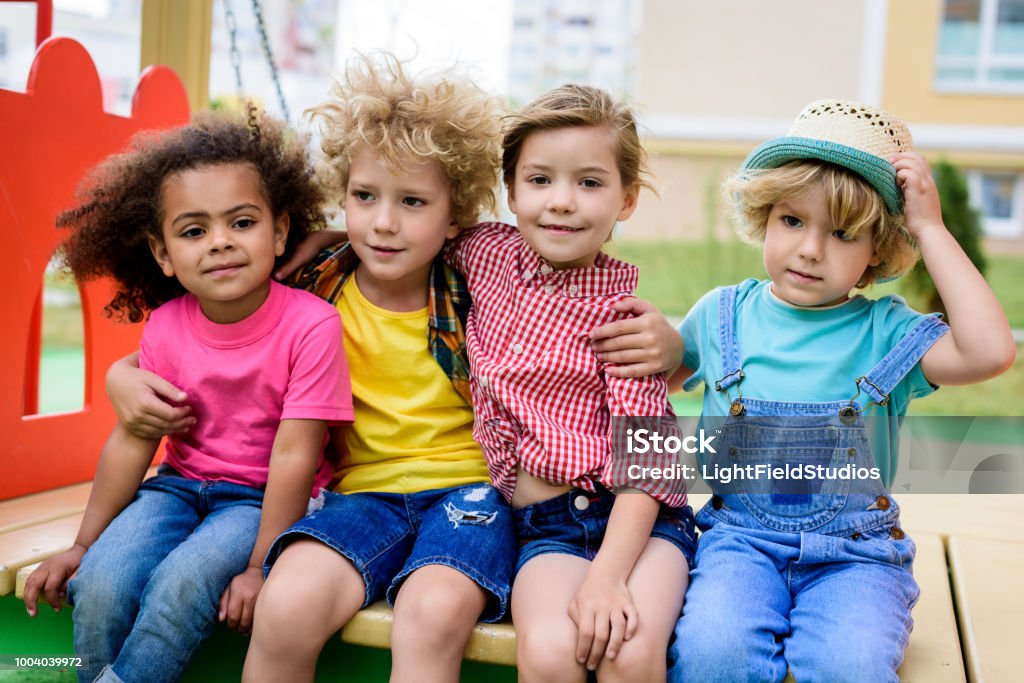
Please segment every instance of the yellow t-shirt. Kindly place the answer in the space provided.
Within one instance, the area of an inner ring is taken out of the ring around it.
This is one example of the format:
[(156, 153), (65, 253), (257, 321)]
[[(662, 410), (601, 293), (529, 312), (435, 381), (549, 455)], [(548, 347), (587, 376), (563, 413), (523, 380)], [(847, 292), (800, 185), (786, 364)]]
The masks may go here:
[(353, 276), (348, 279), (336, 304), (341, 313), (356, 417), (352, 425), (343, 427), (347, 454), (343, 455), (335, 479), (335, 490), (347, 493), (370, 491), (408, 493), (488, 481), (489, 477), (482, 451), (472, 437), (473, 411), (453, 389), (451, 382), (431, 354), (427, 342), (428, 308), (411, 312), (393, 312), (374, 305), (362, 295)]

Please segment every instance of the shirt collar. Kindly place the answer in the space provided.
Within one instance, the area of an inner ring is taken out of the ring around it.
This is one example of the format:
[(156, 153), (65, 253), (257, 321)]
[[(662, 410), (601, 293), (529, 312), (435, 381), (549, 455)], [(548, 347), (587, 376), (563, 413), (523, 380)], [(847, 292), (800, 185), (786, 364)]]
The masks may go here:
[[(466, 319), (471, 303), (466, 283), (462, 276), (449, 268), (440, 254), (433, 261), (429, 278), (430, 286), (428, 305), (428, 324), (435, 329), (448, 332), (457, 332), (461, 321)], [(313, 292), (334, 305), (340, 297), (343, 287), (360, 262), (350, 242), (345, 242), (338, 246), (323, 252), (296, 278), (298, 286)]]
[(597, 255), (594, 265), (589, 267), (556, 270), (523, 240), (518, 254), (518, 274), (522, 282), (529, 287), (552, 285), (564, 291), (566, 295), (573, 297), (586, 297), (627, 293), (633, 293), (637, 286), (639, 274), (635, 266), (609, 256), (602, 252)]

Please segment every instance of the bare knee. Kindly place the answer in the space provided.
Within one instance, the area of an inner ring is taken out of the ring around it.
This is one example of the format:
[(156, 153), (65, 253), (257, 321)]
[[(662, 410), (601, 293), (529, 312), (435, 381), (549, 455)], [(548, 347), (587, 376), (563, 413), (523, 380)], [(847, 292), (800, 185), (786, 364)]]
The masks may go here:
[(598, 678), (602, 683), (658, 681), (664, 681), (666, 676), (667, 643), (660, 640), (655, 644), (648, 639), (635, 637), (622, 646), (614, 659), (603, 659), (598, 670)]
[(563, 681), (584, 680), (585, 668), (574, 660), (577, 641), (576, 634), (562, 629), (533, 628), (529, 630), (517, 629), (517, 666), (521, 681)]
[[(254, 615), (253, 646), (287, 653), (292, 656), (308, 651), (319, 653), (324, 643), (352, 617), (362, 604), (365, 591), (361, 578), (347, 560), (328, 548), (317, 543), (319, 548), (331, 554), (320, 558), (319, 568), (323, 569), (325, 564), (348, 565), (357, 580), (352, 580), (341, 567), (330, 567), (331, 571), (315, 571), (318, 565), (308, 561), (309, 552), (303, 552), (299, 544), (287, 548), (259, 593)], [(290, 558), (289, 553), (294, 547), (296, 551)]]
[(485, 605), (486, 595), (475, 583), (460, 575), (464, 581), (435, 581), (429, 584), (408, 582), (402, 588), (396, 601), (392, 634), (393, 647), (401, 648), (404, 644), (414, 641), (422, 645), (444, 650), (458, 647), (460, 654)]

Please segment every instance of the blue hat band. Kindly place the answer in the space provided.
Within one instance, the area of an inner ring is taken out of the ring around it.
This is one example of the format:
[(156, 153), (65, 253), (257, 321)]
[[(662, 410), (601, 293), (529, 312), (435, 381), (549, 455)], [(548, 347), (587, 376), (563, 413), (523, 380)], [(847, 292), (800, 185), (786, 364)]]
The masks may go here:
[(776, 168), (790, 162), (809, 159), (824, 161), (847, 169), (860, 176), (880, 194), (890, 214), (901, 214), (903, 210), (903, 196), (898, 186), (895, 167), (886, 160), (853, 147), (838, 143), (811, 138), (793, 137), (782, 137), (765, 142), (752, 151), (743, 164), (742, 169), (767, 169)]

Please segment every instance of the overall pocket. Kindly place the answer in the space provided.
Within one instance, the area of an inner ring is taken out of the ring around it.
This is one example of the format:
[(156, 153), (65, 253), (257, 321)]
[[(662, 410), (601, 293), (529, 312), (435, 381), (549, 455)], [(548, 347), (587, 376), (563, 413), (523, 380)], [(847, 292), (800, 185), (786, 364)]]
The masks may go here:
[(766, 527), (785, 532), (800, 532), (818, 528), (832, 520), (844, 508), (850, 487), (850, 479), (842, 475), (842, 467), (847, 464), (846, 451), (839, 447), (840, 437), (838, 429), (830, 426), (805, 427), (784, 418), (774, 418), (769, 425), (763, 421), (748, 422), (741, 418), (734, 421), (727, 421), (723, 429), (718, 461), (734, 476), (729, 483), (718, 487), (725, 493), (735, 494), (753, 517)]

